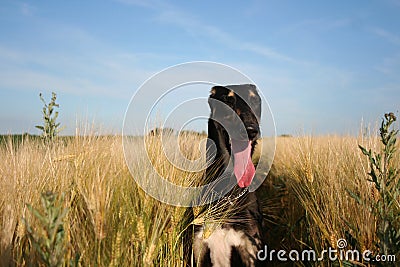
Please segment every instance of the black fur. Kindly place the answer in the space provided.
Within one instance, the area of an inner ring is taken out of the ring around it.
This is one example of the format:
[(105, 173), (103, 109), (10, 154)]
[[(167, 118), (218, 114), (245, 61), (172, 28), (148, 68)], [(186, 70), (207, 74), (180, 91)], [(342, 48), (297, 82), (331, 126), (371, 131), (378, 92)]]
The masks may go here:
[[(209, 100), (211, 110), (211, 114), (208, 123), (207, 159), (209, 160), (213, 151), (216, 155), (214, 162), (206, 169), (205, 184), (217, 179), (228, 168), (228, 164), (231, 158), (231, 145), (230, 140), (233, 136), (229, 136), (227, 131), (219, 122), (225, 125), (234, 125), (239, 123), (232, 114), (233, 113), (222, 109), (220, 105), (216, 105), (212, 99), (220, 101), (229, 106), (238, 116), (245, 127), (245, 131), (234, 131), (235, 139), (242, 138), (248, 138), (252, 143), (251, 155), (253, 154), (259, 135), (259, 122), (261, 114), (261, 100), (254, 85), (242, 85), (216, 86), (212, 88)], [(223, 210), (235, 208), (235, 212), (230, 214), (229, 218), (214, 218), (224, 220), (220, 227), (227, 230), (231, 229), (244, 234), (242, 238), (247, 238), (258, 250), (262, 248), (262, 228), (263, 220), (262, 215), (257, 197), (254, 192), (249, 192), (245, 189), (235, 186), (228, 195), (232, 197), (225, 197), (221, 200), (212, 203), (205, 206), (204, 209)], [(260, 263), (254, 258), (254, 264), (250, 264), (250, 257), (245, 248), (232, 246), (230, 253), (230, 262), (231, 266), (259, 266)], [(192, 266), (212, 266), (209, 247), (204, 247), (205, 251), (199, 259), (195, 259), (191, 253), (191, 245), (187, 244), (184, 252), (186, 261), (186, 266), (190, 266), (190, 262), (195, 264)], [(203, 226), (195, 226), (192, 231), (188, 230), (186, 235), (187, 241), (193, 241), (194, 237), (200, 232)], [(229, 178), (235, 179), (233, 172)], [(213, 143), (217, 146), (212, 151)], [(193, 213), (187, 215), (193, 217)]]

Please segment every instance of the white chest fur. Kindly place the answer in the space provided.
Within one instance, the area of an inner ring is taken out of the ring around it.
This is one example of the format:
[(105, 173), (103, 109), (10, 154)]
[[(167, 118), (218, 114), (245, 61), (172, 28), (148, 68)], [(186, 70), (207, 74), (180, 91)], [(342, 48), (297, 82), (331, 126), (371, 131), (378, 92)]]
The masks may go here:
[(242, 261), (248, 266), (254, 266), (255, 258), (257, 254), (257, 249), (243, 232), (232, 229), (223, 229), (219, 226), (213, 227), (206, 227), (214, 229), (206, 239), (204, 235), (205, 230), (204, 226), (195, 236), (193, 245), (194, 255), (196, 259), (196, 262), (201, 262), (201, 260), (204, 256), (207, 249), (209, 247), (211, 261), (214, 266), (230, 266), (232, 247), (240, 248)]

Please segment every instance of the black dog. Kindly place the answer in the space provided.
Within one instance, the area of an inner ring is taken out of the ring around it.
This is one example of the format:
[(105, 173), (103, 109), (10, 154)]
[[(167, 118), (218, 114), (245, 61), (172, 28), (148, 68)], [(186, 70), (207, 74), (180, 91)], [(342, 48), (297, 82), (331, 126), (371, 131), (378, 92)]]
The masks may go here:
[[(209, 100), (211, 114), (208, 125), (207, 159), (213, 161), (206, 171), (206, 182), (217, 182), (215, 188), (222, 189), (225, 184), (224, 179), (234, 179), (236, 185), (226, 196), (205, 206), (204, 211), (205, 216), (203, 220), (198, 218), (191, 237), (193, 252), (191, 262), (195, 266), (259, 266), (257, 259), (257, 253), (262, 247), (262, 226), (263, 220), (258, 201), (254, 192), (249, 192), (248, 189), (255, 174), (255, 168), (251, 159), (259, 133), (259, 122), (261, 114), (261, 99), (254, 85), (242, 85), (216, 86), (212, 88)], [(216, 155), (212, 160), (212, 154)]]

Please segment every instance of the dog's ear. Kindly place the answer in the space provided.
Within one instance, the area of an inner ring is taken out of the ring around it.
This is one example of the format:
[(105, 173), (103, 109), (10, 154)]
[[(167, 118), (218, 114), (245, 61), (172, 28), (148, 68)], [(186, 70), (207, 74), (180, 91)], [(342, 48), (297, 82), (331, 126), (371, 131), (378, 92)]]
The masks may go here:
[(208, 102), (212, 110), (213, 110), (212, 103), (211, 99), (215, 99), (220, 101), (229, 106), (232, 108), (235, 106), (236, 101), (235, 92), (231, 89), (227, 87), (223, 86), (215, 86), (211, 89), (210, 94), (209, 100)]
[(211, 88), (210, 93), (210, 97), (214, 96), (215, 94), (216, 96), (217, 91), (216, 86), (215, 86)]
[(215, 97), (217, 95), (221, 94), (223, 90), (224, 91), (228, 89), (227, 88), (222, 86), (214, 86), (213, 88), (212, 86), (210, 93), (210, 97)]
[(212, 113), (214, 113), (216, 109), (214, 106), (212, 99), (216, 99), (220, 100), (222, 96), (228, 92), (229, 90), (229, 89), (223, 86), (213, 86), (210, 91), (210, 95), (208, 101), (208, 103), (211, 109)]

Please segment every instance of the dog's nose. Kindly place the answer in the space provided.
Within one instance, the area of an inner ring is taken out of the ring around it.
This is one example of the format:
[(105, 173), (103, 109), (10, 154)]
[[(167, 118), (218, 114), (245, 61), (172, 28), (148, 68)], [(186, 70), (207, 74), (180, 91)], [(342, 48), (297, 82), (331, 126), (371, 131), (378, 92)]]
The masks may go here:
[(256, 138), (259, 132), (259, 131), (258, 127), (254, 126), (250, 126), (246, 127), (246, 130), (249, 138), (252, 139)]

